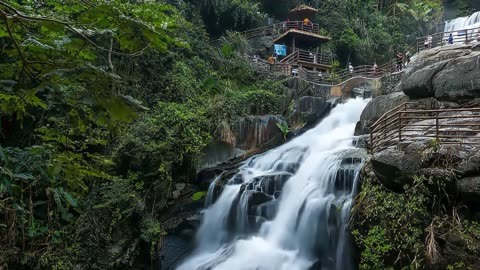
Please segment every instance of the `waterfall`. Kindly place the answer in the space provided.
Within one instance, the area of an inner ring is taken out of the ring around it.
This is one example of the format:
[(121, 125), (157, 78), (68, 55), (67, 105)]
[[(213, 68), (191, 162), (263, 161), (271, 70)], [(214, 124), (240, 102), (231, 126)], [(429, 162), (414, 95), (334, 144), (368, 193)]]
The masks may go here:
[[(355, 125), (368, 101), (360, 99), (353, 99), (343, 104), (338, 105), (319, 125), (295, 139), (275, 149), (249, 159), (240, 167), (238, 173), (230, 179), (226, 179), (221, 192), (218, 198), (206, 198), (210, 205), (203, 213), (203, 220), (197, 234), (196, 249), (177, 269), (182, 270), (265, 270), (354, 269), (350, 245), (349, 233), (346, 229), (359, 172), (365, 156), (365, 150), (353, 147)], [(218, 177), (212, 184), (217, 188), (222, 177)], [(209, 191), (208, 196), (213, 196), (217, 192)]]
[(445, 22), (444, 32), (454, 32), (460, 30), (478, 28), (480, 27), (480, 11), (466, 17), (461, 17)]

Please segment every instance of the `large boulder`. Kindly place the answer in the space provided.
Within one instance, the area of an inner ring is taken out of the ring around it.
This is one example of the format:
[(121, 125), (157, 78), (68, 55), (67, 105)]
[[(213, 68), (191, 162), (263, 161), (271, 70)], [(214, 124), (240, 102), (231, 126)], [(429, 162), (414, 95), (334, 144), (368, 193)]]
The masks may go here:
[(239, 119), (234, 125), (233, 129), (236, 136), (236, 147), (242, 150), (248, 151), (261, 148), (266, 144), (274, 140), (277, 141), (281, 141), (283, 135), (281, 129), (276, 125), (287, 122), (282, 116), (272, 115), (266, 115), (262, 116), (249, 116)]
[(480, 97), (480, 51), (478, 46), (466, 45), (456, 45), (452, 46), (446, 46), (422, 52), (419, 53), (405, 71), (405, 77), (402, 83), (401, 88), (406, 95), (413, 99), (433, 97), (441, 101), (450, 101), (462, 103), (469, 101), (474, 98)]
[(478, 207), (480, 206), (480, 176), (476, 176), (474, 177), (470, 177), (458, 180), (457, 183), (457, 187), (458, 195), (459, 199), (466, 203), (474, 205)]
[(442, 61), (423, 68), (415, 72), (405, 79), (402, 85), (402, 89), (405, 94), (411, 98), (414, 99), (430, 97), (435, 97), (435, 91), (434, 87), (433, 80), (438, 73), (447, 65), (447, 61)]
[(444, 68), (434, 77), (433, 84), (433, 88), (435, 91), (435, 97), (440, 100), (455, 101), (462, 102), (471, 100), (471, 99), (480, 97), (480, 53), (471, 53), (473, 54), (448, 61)]
[(405, 102), (406, 102), (410, 99), (402, 92), (396, 92), (391, 94), (380, 96), (370, 101), (362, 113), (355, 129), (355, 134), (356, 136), (370, 133), (370, 126), (384, 114)]
[(419, 70), (427, 66), (443, 61), (453, 59), (471, 54), (474, 48), (470, 45), (455, 45), (451, 46), (447, 46), (439, 47), (427, 50), (424, 50), (420, 52), (411, 59), (412, 60), (405, 70), (405, 74), (407, 77)]
[(294, 107), (290, 117), (289, 117), (288, 121), (290, 125), (294, 125), (300, 123), (305, 123), (308, 127), (317, 123), (325, 116), (330, 112), (333, 107), (333, 103), (322, 98), (309, 96), (305, 96), (295, 100)]

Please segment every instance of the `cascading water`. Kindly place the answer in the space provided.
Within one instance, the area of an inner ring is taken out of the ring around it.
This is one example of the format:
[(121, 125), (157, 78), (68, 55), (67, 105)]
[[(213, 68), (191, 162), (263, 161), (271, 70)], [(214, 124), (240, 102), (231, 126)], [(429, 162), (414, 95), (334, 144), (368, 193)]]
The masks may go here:
[(444, 32), (452, 32), (460, 30), (477, 28), (480, 27), (480, 11), (466, 17), (461, 17), (448, 21), (445, 22)]
[(202, 223), (197, 234), (197, 246), (193, 254), (176, 269), (181, 270), (247, 270), (353, 269), (349, 235), (345, 229), (349, 215), (359, 170), (363, 162), (365, 151), (354, 147), (354, 127), (368, 101), (356, 99), (337, 106), (318, 126), (295, 139), (278, 148), (252, 158), (246, 161), (232, 178), (227, 180), (218, 198), (213, 198), (216, 188), (220, 187), (221, 176), (214, 181), (208, 193), (207, 201), (210, 205), (204, 212)]

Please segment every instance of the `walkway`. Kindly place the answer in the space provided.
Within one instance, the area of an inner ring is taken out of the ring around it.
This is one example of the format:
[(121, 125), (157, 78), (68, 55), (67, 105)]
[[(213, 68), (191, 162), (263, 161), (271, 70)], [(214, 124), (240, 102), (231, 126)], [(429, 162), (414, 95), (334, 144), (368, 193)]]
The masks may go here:
[(453, 44), (462, 44), (466, 45), (471, 44), (480, 44), (480, 28), (474, 28), (470, 29), (465, 29), (452, 32), (441, 32), (430, 35), (431, 37), (431, 42), (429, 46), (425, 45), (428, 36), (424, 37), (418, 38), (416, 43), (417, 47), (417, 52), (427, 49), (450, 45), (448, 43), (449, 35), (452, 34)]
[(437, 144), (450, 145), (465, 145), (480, 146), (480, 108), (441, 109), (435, 110), (428, 109), (416, 103), (409, 102), (401, 105), (384, 114), (381, 118), (372, 125), (370, 137), (371, 149), (374, 153), (402, 143), (410, 143), (414, 141), (427, 141), (436, 140)]
[[(297, 76), (306, 81), (317, 84), (328, 85), (340, 85), (353, 78), (378, 79), (392, 73), (396, 73), (395, 66), (395, 62), (389, 62), (376, 68), (371, 65), (355, 66), (352, 73), (344, 69), (337, 68), (328, 73), (326, 72), (316, 71), (310, 70), (301, 66), (311, 61), (313, 63), (313, 57), (311, 56), (303, 58), (305, 53), (301, 51), (296, 51), (277, 64), (269, 64), (266, 60), (253, 56), (245, 55), (245, 58), (259, 71), (263, 73), (270, 73), (279, 76)], [(324, 61), (322, 57), (318, 57), (319, 61)]]

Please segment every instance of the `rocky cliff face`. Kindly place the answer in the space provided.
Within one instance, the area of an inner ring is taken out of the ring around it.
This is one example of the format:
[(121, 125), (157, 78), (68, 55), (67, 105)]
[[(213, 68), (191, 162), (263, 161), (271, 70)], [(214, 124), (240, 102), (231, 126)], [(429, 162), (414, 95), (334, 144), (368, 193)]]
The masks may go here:
[(449, 101), (459, 103), (463, 103), (476, 98), (480, 97), (480, 46), (464, 45), (450, 45), (420, 52), (411, 65), (409, 65), (405, 72), (405, 78), (400, 87), (403, 92), (412, 99), (432, 97), (440, 101)]
[(405, 102), (409, 101), (409, 97), (402, 92), (395, 92), (390, 94), (377, 97), (372, 100), (367, 106), (361, 115), (360, 120), (357, 124), (355, 131), (355, 135), (362, 135), (370, 133), (370, 126), (376, 122), (381, 116), (390, 110), (400, 105)]
[[(480, 263), (478, 256), (480, 249), (480, 162), (478, 148), (467, 144), (447, 145), (427, 137), (409, 139), (375, 152), (365, 166), (362, 179), (362, 190), (356, 202), (353, 226), (356, 242), (362, 253), (360, 257), (361, 263), (373, 263), (377, 258), (381, 258), (381, 264), (398, 268), (408, 265), (429, 269), (479, 269)], [(393, 92), (373, 99), (363, 112), (355, 131), (357, 135), (368, 134), (370, 126), (386, 112), (405, 102), (413, 102), (420, 108), (430, 109), (447, 108), (463, 108), (480, 107), (480, 47), (454, 45), (423, 51), (416, 56), (406, 70), (402, 79), (395, 87)], [(471, 128), (472, 120), (467, 111), (465, 118), (441, 120), (446, 124), (453, 123), (461, 125), (467, 129), (469, 136), (480, 137), (480, 132), (475, 128)], [(405, 125), (407, 130), (412, 124), (428, 124), (428, 120), (411, 120)], [(385, 248), (386, 252), (370, 249), (368, 242)], [(427, 125), (421, 133), (429, 133)]]

